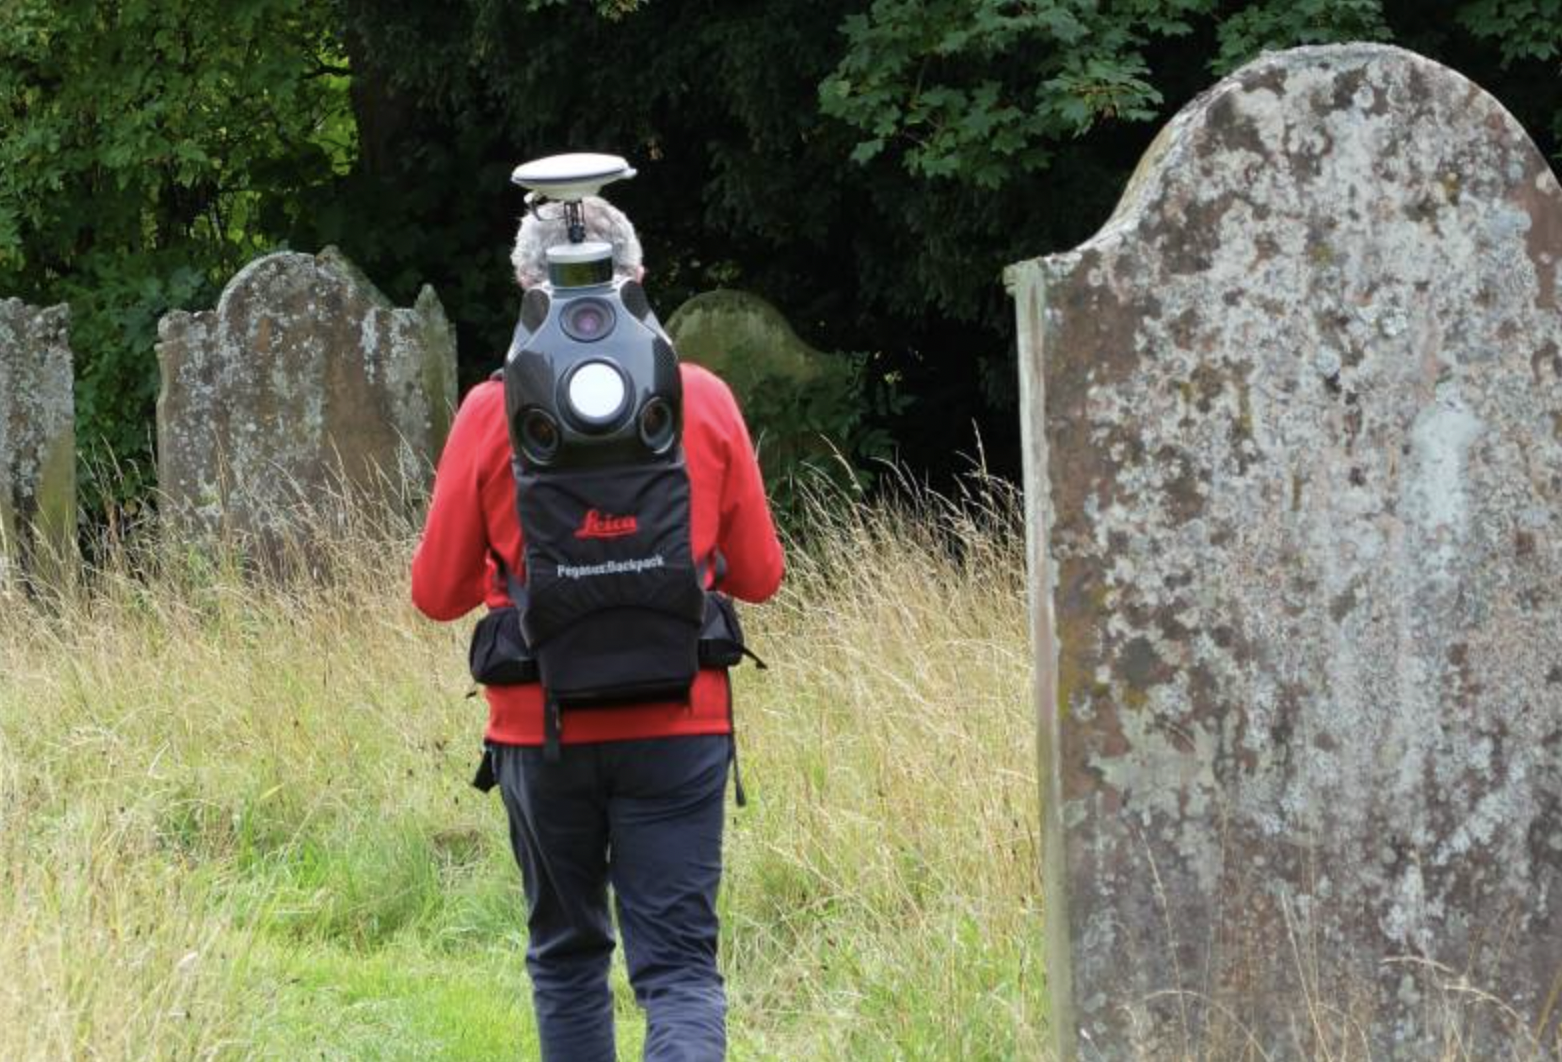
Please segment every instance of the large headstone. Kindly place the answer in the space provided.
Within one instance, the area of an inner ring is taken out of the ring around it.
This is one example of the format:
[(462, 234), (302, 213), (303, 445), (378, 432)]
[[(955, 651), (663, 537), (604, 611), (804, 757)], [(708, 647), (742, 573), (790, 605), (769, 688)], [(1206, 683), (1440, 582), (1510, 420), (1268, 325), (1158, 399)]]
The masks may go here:
[(159, 323), (158, 467), (160, 487), (173, 514), (209, 529), (254, 534), (284, 526), (299, 502), (317, 501), (346, 484), (371, 491), (425, 481), (447, 434), (455, 401), (455, 335), (432, 288), (424, 287), (412, 309), (398, 309), (332, 247), (317, 256), (288, 252), (269, 255), (250, 263), (227, 284), (215, 311), (167, 314)]
[(1080, 249), (1012, 267), (1020, 331), (1043, 792), (1050, 987), (1062, 1058), (1227, 1057), (1529, 1058), (1542, 1042), (1554, 1051), (1562, 1002), (1562, 189), (1540, 153), (1503, 106), (1458, 74), (1401, 49), (1354, 44), (1265, 55), (1190, 104), (1155, 141), (1109, 224)]
[(0, 300), (0, 586), (10, 581), (21, 568), (40, 578), (54, 579), (73, 555), (76, 529), (73, 361), (69, 343), (69, 314), (67, 305), (39, 309), (13, 298)]

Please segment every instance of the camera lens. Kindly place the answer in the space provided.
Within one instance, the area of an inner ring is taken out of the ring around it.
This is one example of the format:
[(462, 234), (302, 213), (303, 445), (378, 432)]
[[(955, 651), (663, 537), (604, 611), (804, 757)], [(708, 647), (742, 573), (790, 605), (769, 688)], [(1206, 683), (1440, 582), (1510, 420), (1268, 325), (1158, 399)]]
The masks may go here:
[(671, 406), (662, 398), (653, 398), (643, 407), (639, 420), (639, 434), (645, 445), (655, 454), (662, 454), (671, 448), (676, 436), (676, 419)]
[(544, 411), (535, 409), (525, 413), (521, 427), (521, 442), (524, 455), (536, 464), (549, 464), (557, 454), (561, 442), (558, 426), (552, 417)]
[(620, 370), (606, 361), (595, 360), (582, 363), (567, 376), (565, 390), (569, 411), (574, 419), (589, 430), (602, 430), (621, 421), (629, 399), (628, 383)]
[(560, 322), (566, 334), (579, 342), (594, 342), (609, 334), (613, 329), (615, 320), (612, 308), (605, 302), (595, 299), (583, 299), (575, 302), (563, 311)]
[(535, 332), (541, 327), (546, 318), (550, 301), (548, 296), (541, 288), (533, 288), (527, 291), (523, 299), (519, 323), (529, 332)]

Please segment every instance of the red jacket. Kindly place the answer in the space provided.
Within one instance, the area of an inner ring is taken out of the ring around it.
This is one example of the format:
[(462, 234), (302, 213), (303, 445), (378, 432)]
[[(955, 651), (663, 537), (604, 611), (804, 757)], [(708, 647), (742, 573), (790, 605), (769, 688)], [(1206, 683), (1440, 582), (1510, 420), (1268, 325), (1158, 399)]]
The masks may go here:
[[(525, 578), (502, 384), (492, 380), (474, 387), (460, 406), (439, 463), (423, 536), (412, 562), (411, 591), (415, 607), (434, 620), (455, 620), (484, 602), (490, 609), (511, 604), (489, 553), (496, 550), (511, 569)], [(783, 559), (748, 432), (730, 389), (712, 373), (687, 363), (681, 367), (684, 402), (684, 448), (691, 486), (691, 532), (693, 556), (700, 560), (719, 547), (729, 569), (719, 588), (737, 598), (757, 603), (774, 594), (782, 577)], [(702, 670), (692, 688), (690, 702), (568, 712), (562, 716), (561, 741), (575, 743), (729, 732), (729, 688), (724, 671)], [(496, 743), (543, 745), (543, 699), (539, 685), (486, 687), (490, 715), (485, 738)]]

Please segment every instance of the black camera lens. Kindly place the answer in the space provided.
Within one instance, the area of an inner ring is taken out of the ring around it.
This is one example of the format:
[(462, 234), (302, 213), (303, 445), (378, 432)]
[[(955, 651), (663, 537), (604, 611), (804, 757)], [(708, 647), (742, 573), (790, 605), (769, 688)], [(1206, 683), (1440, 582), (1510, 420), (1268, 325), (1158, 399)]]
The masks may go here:
[(594, 337), (602, 333), (605, 323), (605, 318), (598, 308), (593, 306), (584, 306), (577, 313), (573, 314), (571, 323), (578, 332), (589, 337)]
[(529, 332), (535, 332), (541, 327), (546, 318), (550, 301), (548, 295), (540, 288), (533, 288), (527, 291), (523, 299), (519, 323)]
[(672, 447), (676, 434), (676, 419), (671, 405), (663, 398), (652, 398), (642, 409), (639, 420), (639, 434), (645, 445), (655, 454), (663, 454)]
[(572, 338), (581, 342), (594, 342), (609, 334), (613, 329), (615, 321), (613, 310), (607, 303), (594, 299), (584, 299), (574, 303), (564, 310), (560, 320), (563, 330)]
[(524, 415), (521, 425), (521, 444), (524, 455), (536, 464), (549, 464), (557, 454), (560, 443), (559, 427), (551, 415), (541, 410), (533, 409)]

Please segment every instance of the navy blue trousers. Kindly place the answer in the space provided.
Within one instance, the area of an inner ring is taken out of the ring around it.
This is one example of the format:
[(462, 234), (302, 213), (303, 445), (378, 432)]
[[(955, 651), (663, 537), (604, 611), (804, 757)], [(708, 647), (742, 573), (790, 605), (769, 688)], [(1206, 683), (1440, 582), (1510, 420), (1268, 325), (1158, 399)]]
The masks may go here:
[(494, 766), (509, 819), (512, 847), (521, 869), (528, 906), (529, 943), (526, 956), (544, 1062), (612, 1062), (616, 1058), (612, 999), (608, 979), (614, 936), (608, 898), (611, 885), (630, 983), (648, 1021), (644, 1057), (649, 1062), (722, 1060), (725, 1055), (725, 991), (717, 966), (717, 892), (720, 879), (724, 797), (732, 739), (726, 734), (561, 746), (559, 761), (548, 763), (540, 747), (494, 746)]

